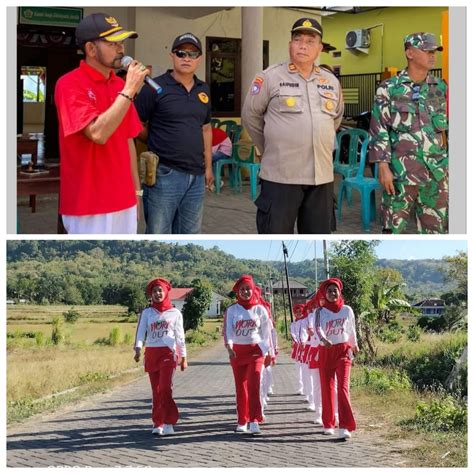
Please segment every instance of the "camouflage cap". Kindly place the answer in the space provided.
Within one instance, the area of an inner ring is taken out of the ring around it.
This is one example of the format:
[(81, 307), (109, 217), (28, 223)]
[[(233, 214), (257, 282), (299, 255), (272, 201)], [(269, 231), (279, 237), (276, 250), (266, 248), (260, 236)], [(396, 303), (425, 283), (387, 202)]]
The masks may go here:
[(434, 34), (425, 32), (418, 32), (407, 35), (404, 39), (404, 43), (405, 49), (411, 47), (419, 49), (423, 51), (443, 51), (443, 46), (438, 45)]

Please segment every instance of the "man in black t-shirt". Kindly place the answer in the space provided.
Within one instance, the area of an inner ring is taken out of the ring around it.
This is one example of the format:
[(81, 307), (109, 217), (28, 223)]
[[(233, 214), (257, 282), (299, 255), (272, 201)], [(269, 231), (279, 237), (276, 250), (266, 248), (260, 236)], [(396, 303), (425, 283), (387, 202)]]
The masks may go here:
[(197, 78), (194, 74), (201, 60), (202, 48), (200, 40), (191, 33), (186, 33), (179, 36), (174, 40), (170, 55), (174, 68), (154, 79), (160, 87), (156, 92), (149, 88), (143, 88), (136, 100), (135, 104), (138, 112), (147, 129), (146, 134), (148, 149), (160, 156), (155, 186), (144, 186), (143, 199), (147, 234), (192, 234), (201, 232), (204, 192), (212, 186), (214, 179), (212, 171), (212, 141), (210, 92), (207, 84)]

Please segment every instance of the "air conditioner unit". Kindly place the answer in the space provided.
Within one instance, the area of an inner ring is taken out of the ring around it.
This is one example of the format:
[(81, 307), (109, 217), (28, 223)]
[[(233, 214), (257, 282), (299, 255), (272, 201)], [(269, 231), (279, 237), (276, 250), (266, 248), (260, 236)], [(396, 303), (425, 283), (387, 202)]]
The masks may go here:
[(370, 34), (369, 30), (365, 29), (359, 29), (355, 30), (351, 30), (346, 33), (345, 41), (345, 45), (346, 49), (365, 49), (369, 48), (370, 44)]

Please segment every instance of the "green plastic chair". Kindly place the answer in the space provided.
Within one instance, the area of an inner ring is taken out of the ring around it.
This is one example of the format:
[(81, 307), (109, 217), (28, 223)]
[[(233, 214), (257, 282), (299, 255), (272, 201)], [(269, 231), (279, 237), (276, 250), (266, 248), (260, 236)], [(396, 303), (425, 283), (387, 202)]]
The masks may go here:
[[(350, 128), (338, 132), (336, 136), (337, 144), (335, 159), (333, 165), (334, 173), (342, 175), (342, 180), (356, 175), (358, 170), (361, 156), (361, 152), (364, 141), (369, 140), (369, 136), (368, 132), (362, 129), (354, 128)], [(348, 163), (341, 162), (341, 156), (343, 141), (349, 140), (348, 153)], [(352, 195), (350, 189), (346, 195), (349, 206), (352, 204)]]
[(240, 193), (242, 189), (241, 168), (249, 170), (251, 193), (251, 197), (252, 201), (255, 201), (257, 194), (257, 185), (258, 175), (260, 168), (260, 163), (256, 162), (255, 157), (255, 147), (253, 144), (242, 143), (233, 145), (233, 156), (235, 160), (235, 169), (234, 173), (236, 180), (236, 188), (237, 186)]
[(368, 144), (368, 139), (363, 142), (360, 155), (360, 160), (356, 176), (343, 179), (339, 188), (337, 206), (338, 220), (342, 221), (342, 207), (345, 194), (353, 190), (359, 191), (361, 198), (361, 210), (363, 227), (364, 231), (369, 231), (370, 226), (370, 222), (375, 220), (376, 216), (376, 201), (375, 190), (382, 188), (378, 180), (378, 167), (375, 163), (374, 174), (375, 177), (368, 177), (364, 176), (365, 167)]
[(219, 128), (223, 129), (227, 134), (233, 143), (237, 143), (239, 141), (242, 130), (242, 126), (238, 124), (235, 121), (231, 120), (226, 120), (220, 122)]
[(212, 128), (220, 128), (221, 121), (219, 119), (213, 118), (212, 118), (210, 122)]
[[(233, 150), (231, 157), (227, 159), (223, 159), (219, 160), (213, 164), (213, 170), (215, 178), (215, 190), (216, 194), (219, 194), (221, 190), (221, 182), (220, 178), (222, 173), (222, 168), (227, 165), (229, 165), (229, 174), (230, 186), (235, 189), (236, 187), (236, 178), (235, 171), (236, 169), (234, 156), (234, 152)], [(223, 128), (231, 140), (234, 146), (240, 139), (243, 127), (235, 122), (230, 120), (221, 122), (221, 126), (219, 128)]]

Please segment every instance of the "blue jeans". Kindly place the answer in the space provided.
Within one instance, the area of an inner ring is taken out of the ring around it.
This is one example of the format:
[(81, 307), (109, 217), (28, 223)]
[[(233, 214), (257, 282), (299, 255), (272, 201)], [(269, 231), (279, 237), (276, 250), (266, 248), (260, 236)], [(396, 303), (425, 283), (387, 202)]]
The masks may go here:
[(160, 163), (158, 167), (156, 182), (154, 186), (144, 186), (143, 203), (147, 234), (196, 234), (201, 232), (204, 194), (205, 190), (205, 175), (193, 175), (172, 169)]
[(222, 159), (226, 159), (230, 158), (230, 156), (225, 154), (224, 153), (220, 151), (216, 151), (215, 153), (212, 153), (212, 161), (213, 163)]

